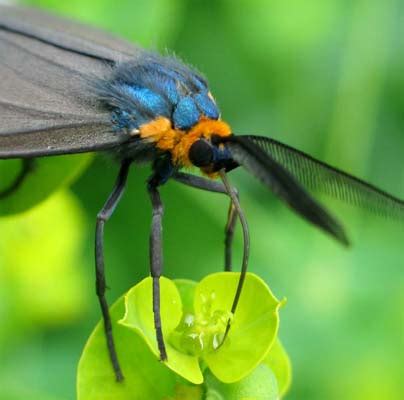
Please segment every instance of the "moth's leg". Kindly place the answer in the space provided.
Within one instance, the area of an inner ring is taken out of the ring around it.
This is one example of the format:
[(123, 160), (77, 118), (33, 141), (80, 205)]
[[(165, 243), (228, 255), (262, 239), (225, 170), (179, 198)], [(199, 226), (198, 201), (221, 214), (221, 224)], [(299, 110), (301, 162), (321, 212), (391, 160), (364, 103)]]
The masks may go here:
[[(206, 191), (227, 194), (226, 190), (223, 184), (209, 179), (184, 173), (178, 172), (173, 175), (173, 179), (183, 184)], [(237, 215), (234, 204), (230, 201), (226, 226), (225, 227), (225, 271), (232, 271), (232, 246), (237, 219)], [(238, 198), (240, 197), (236, 188), (231, 188)]]
[[(225, 264), (224, 271), (232, 271), (232, 247), (234, 235), (235, 228), (237, 220), (237, 215), (236, 210), (232, 201), (230, 201), (227, 221), (225, 229)], [(233, 189), (238, 199), (239, 195), (237, 190), (233, 188)]]
[(152, 296), (153, 300), (154, 326), (155, 326), (156, 338), (160, 355), (160, 359), (163, 361), (167, 359), (167, 355), (162, 330), (160, 307), (160, 277), (162, 273), (163, 260), (162, 249), (162, 218), (164, 210), (158, 189), (156, 184), (153, 184), (153, 179), (150, 179), (148, 186), (148, 191), (150, 196), (152, 207), (152, 221), (150, 239), (150, 269), (153, 282)]
[(22, 159), (22, 167), (14, 181), (5, 189), (1, 191), (0, 192), (0, 199), (6, 198), (7, 197), (11, 195), (19, 189), (27, 176), (33, 170), (34, 166), (34, 159), (30, 158), (26, 158), (28, 159)]
[(124, 191), (126, 184), (131, 161), (123, 161), (114, 187), (104, 206), (98, 214), (96, 223), (95, 246), (96, 276), (96, 292), (98, 296), (103, 318), (105, 332), (110, 359), (114, 370), (117, 382), (123, 380), (123, 376), (118, 359), (113, 337), (111, 320), (105, 295), (106, 285), (104, 266), (104, 226), (106, 221), (110, 218), (119, 202)]
[[(248, 224), (243, 211), (241, 208), (238, 197), (235, 194), (228, 180), (224, 169), (219, 171), (220, 176), (227, 192), (231, 200), (234, 205), (235, 209), (241, 224), (243, 235), (244, 242), (243, 251), (243, 258), (240, 276), (232, 306), (231, 311), (234, 316), (239, 300), (241, 294), (247, 271), (248, 265), (250, 244)], [(223, 339), (222, 344), (226, 338), (230, 328), (230, 319), (229, 319)]]

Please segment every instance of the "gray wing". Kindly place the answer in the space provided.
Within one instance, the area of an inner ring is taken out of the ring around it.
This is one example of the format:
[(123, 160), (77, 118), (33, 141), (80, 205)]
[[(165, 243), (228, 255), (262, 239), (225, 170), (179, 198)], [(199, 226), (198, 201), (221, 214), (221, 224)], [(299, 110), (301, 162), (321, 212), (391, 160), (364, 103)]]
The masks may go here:
[(123, 139), (113, 132), (108, 111), (102, 108), (93, 96), (89, 83), (95, 79), (108, 77), (115, 63), (130, 58), (130, 54), (139, 56), (140, 50), (130, 44), (93, 29), (31, 9), (0, 6), (0, 158), (28, 157), (89, 151), (111, 148), (120, 143)]

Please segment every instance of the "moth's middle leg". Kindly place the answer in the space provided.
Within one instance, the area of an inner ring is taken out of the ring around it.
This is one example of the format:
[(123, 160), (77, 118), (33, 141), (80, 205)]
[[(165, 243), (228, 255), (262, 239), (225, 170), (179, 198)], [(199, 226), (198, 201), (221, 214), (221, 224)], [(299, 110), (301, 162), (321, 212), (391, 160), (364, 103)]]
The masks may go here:
[(160, 279), (162, 272), (163, 264), (162, 241), (162, 228), (163, 206), (158, 189), (156, 184), (152, 184), (153, 180), (151, 179), (148, 185), (148, 191), (150, 196), (152, 207), (152, 221), (150, 237), (150, 269), (153, 282), (153, 293), (152, 291), (153, 301), (154, 325), (155, 326), (156, 338), (160, 355), (160, 359), (163, 361), (167, 359), (167, 354), (162, 331), (160, 295)]

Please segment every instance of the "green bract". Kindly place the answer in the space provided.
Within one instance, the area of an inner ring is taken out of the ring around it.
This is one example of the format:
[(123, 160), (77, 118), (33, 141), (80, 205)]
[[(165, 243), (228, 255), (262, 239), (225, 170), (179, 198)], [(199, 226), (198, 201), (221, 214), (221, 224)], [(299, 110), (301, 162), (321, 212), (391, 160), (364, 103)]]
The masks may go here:
[(291, 366), (289, 358), (284, 348), (279, 340), (277, 339), (271, 348), (267, 356), (263, 361), (263, 364), (268, 366), (275, 374), (279, 389), (279, 393), (282, 397), (288, 390), (291, 382), (292, 375), (291, 374)]
[(204, 400), (279, 400), (279, 395), (278, 384), (275, 376), (273, 372), (270, 368), (263, 364), (261, 364), (249, 375), (240, 381), (235, 383), (227, 384), (219, 381), (213, 374), (209, 373), (206, 374), (206, 392)]
[(135, 334), (130, 330), (116, 322), (125, 314), (124, 298), (120, 298), (111, 309), (111, 316), (113, 324), (115, 342), (121, 365), (125, 375), (125, 381), (117, 383), (112, 369), (106, 347), (103, 325), (102, 321), (98, 324), (88, 340), (81, 357), (78, 368), (77, 387), (78, 400), (133, 400), (154, 399), (158, 400), (173, 397), (181, 384), (185, 387), (186, 381), (173, 373), (160, 362), (144, 343), (140, 335)]
[[(278, 311), (281, 304), (273, 295), (264, 281), (254, 274), (247, 274), (236, 312), (231, 323), (231, 328), (224, 344), (216, 351), (210, 352), (205, 355), (204, 359), (212, 372), (219, 380), (228, 383), (236, 382), (247, 375), (262, 361), (272, 345), (276, 337), (279, 324), (279, 318)], [(196, 316), (204, 311), (206, 297), (212, 300), (212, 311), (219, 310), (223, 312), (231, 308), (239, 277), (239, 273), (227, 273), (223, 272), (207, 276), (196, 287), (194, 302)]]
[[(175, 372), (191, 382), (198, 384), (203, 382), (203, 377), (196, 357), (188, 355), (178, 350), (173, 346), (167, 340), (180, 322), (182, 315), (182, 303), (180, 294), (174, 282), (163, 277), (160, 279), (161, 291), (161, 314), (163, 335), (166, 340), (166, 345), (168, 361), (164, 363)], [(139, 333), (146, 342), (154, 354), (159, 357), (153, 321), (152, 300), (152, 278), (146, 278), (128, 292), (125, 297), (126, 312), (124, 318), (119, 322), (123, 325), (132, 329)]]
[[(161, 317), (168, 358), (164, 363), (158, 361), (159, 353), (157, 347), (153, 322), (152, 301), (152, 278), (147, 278), (134, 287), (111, 308), (118, 354), (126, 380), (116, 384), (106, 349), (102, 323), (98, 324), (83, 352), (78, 371), (78, 400), (115, 399), (207, 399), (276, 399), (287, 389), (290, 366), (286, 355), (278, 350), (276, 339), (279, 322), (278, 310), (281, 304), (261, 279), (253, 274), (247, 275), (236, 313), (231, 315), (230, 311), (240, 274), (227, 272), (209, 275), (199, 283), (184, 280), (172, 281), (161, 277)], [(227, 324), (230, 319), (231, 327), (226, 340), (222, 343)], [(272, 348), (278, 351), (272, 354)]]

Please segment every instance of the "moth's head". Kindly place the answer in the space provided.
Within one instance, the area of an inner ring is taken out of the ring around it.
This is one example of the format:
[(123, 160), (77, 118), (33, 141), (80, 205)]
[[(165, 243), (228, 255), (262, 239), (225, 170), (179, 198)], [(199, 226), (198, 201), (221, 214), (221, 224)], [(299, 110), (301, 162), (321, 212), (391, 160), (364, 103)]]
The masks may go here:
[(194, 166), (200, 168), (203, 173), (208, 174), (212, 174), (223, 168), (227, 170), (234, 168), (234, 163), (232, 159), (230, 151), (226, 147), (224, 143), (228, 137), (232, 135), (230, 127), (224, 122), (220, 120), (202, 119), (182, 137), (180, 145), (175, 148), (173, 154), (175, 160), (179, 160), (179, 163), (186, 166)]
[(212, 135), (209, 139), (202, 137), (194, 141), (189, 150), (188, 157), (193, 166), (200, 168), (202, 172), (209, 175), (213, 174), (222, 169), (228, 171), (234, 168), (238, 165), (233, 159), (229, 150), (223, 142), (223, 137)]

